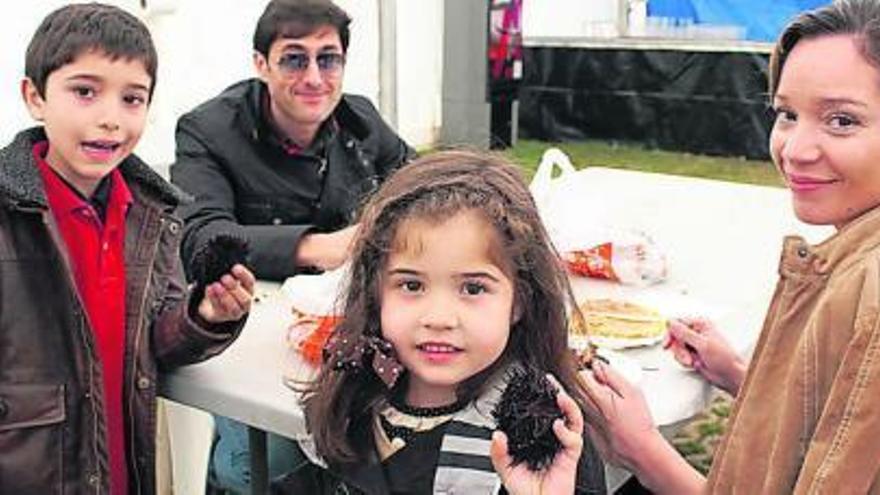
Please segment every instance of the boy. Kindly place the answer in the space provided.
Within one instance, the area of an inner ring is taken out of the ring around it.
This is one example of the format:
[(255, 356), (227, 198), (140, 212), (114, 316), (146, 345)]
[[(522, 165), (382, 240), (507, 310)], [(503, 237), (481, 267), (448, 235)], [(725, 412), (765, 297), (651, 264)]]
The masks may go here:
[(44, 126), (22, 131), (0, 154), (0, 453), (0, 493), (154, 493), (154, 449), (157, 369), (198, 361), (214, 355), (231, 343), (240, 330), (251, 303), (254, 279), (247, 269), (239, 265), (207, 288), (203, 300), (191, 302), (184, 286), (178, 252), (182, 223), (172, 215), (183, 196), (131, 153), (143, 130), (156, 76), (156, 53), (146, 27), (131, 15), (117, 8), (93, 3), (66, 6), (46, 16), (29, 44), (21, 91), (30, 114)]

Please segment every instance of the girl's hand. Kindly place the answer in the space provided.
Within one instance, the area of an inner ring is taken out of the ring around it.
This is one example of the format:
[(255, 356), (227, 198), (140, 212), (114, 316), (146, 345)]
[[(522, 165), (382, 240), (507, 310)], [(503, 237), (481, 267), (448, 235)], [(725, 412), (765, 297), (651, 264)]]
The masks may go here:
[(576, 402), (567, 394), (553, 377), (548, 375), (548, 377), (558, 390), (557, 403), (565, 416), (565, 421), (558, 419), (553, 423), (553, 430), (562, 445), (562, 449), (544, 470), (536, 472), (529, 470), (525, 462), (512, 467), (512, 459), (508, 453), (507, 438), (503, 432), (497, 430), (493, 434), (490, 455), (494, 467), (510, 495), (570, 494), (574, 493), (578, 465), (583, 446), (583, 435), (584, 422), (582, 413)]
[(212, 324), (238, 320), (249, 312), (254, 291), (255, 277), (247, 268), (237, 263), (228, 274), (223, 275), (219, 281), (208, 285), (205, 289), (205, 295), (198, 307), (198, 315), (207, 322)]
[(670, 320), (669, 329), (664, 346), (672, 352), (676, 360), (684, 366), (694, 369), (710, 382), (734, 396), (736, 396), (746, 374), (747, 364), (732, 348), (710, 320), (700, 318), (682, 318)]

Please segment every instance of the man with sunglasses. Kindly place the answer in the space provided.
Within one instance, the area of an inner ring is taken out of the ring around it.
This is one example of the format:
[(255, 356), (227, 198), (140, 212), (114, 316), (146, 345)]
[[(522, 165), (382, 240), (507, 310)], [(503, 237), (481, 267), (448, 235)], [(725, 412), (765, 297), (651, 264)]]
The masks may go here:
[(238, 234), (249, 240), (251, 248), (251, 267), (259, 279), (281, 280), (298, 273), (336, 268), (343, 263), (357, 226), (350, 225), (358, 204), (390, 174), (414, 155), (412, 150), (383, 120), (367, 98), (341, 93), (349, 36), (349, 16), (329, 0), (271, 0), (259, 20), (253, 37), (254, 63), (258, 78), (241, 81), (179, 119), (176, 134), (176, 161), (171, 168), (171, 181), (196, 197), (194, 203), (182, 210), (186, 224), (182, 250), (185, 267), (198, 248), (219, 232)]
[[(181, 210), (186, 223), (182, 246), (184, 266), (189, 267), (193, 254), (217, 233), (232, 233), (248, 239), (251, 248), (250, 266), (259, 279), (281, 280), (296, 274), (336, 268), (345, 262), (357, 226), (351, 224), (356, 208), (391, 172), (413, 157), (413, 150), (385, 124), (373, 105), (366, 98), (341, 93), (349, 36), (349, 15), (328, 0), (271, 0), (258, 21), (253, 39), (254, 63), (258, 78), (241, 81), (180, 118), (176, 134), (176, 161), (171, 168), (171, 181), (196, 197), (194, 202)], [(230, 419), (216, 417), (218, 437), (212, 453), (211, 485), (228, 491), (249, 492), (250, 474), (246, 427)], [(270, 476), (291, 469), (299, 453), (294, 443), (270, 434), (268, 438)]]

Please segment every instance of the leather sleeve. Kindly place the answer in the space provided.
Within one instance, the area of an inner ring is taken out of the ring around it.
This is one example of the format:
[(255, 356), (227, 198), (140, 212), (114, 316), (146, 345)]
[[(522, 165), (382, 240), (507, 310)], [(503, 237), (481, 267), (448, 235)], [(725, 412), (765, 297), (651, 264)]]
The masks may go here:
[(181, 209), (180, 213), (185, 222), (184, 236), (181, 253), (185, 266), (189, 265), (195, 252), (210, 239), (219, 233), (237, 235), (248, 239), (251, 251), (250, 267), (258, 279), (282, 280), (298, 272), (294, 254), (302, 236), (314, 227), (310, 224), (294, 225), (242, 225), (235, 213), (235, 192), (228, 176), (223, 159), (211, 150), (216, 148), (201, 130), (196, 119), (184, 116), (178, 124), (176, 135), (176, 160), (171, 169), (171, 181), (185, 191), (193, 195), (195, 200)]

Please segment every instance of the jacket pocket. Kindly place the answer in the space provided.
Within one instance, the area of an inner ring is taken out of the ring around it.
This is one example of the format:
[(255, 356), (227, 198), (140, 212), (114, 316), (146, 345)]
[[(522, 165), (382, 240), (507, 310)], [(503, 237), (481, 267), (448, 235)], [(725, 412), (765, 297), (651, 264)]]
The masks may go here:
[(62, 429), (66, 415), (64, 386), (60, 384), (0, 384), (0, 453), (0, 493), (61, 493), (62, 466), (64, 442)]

